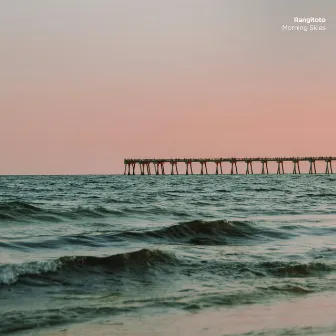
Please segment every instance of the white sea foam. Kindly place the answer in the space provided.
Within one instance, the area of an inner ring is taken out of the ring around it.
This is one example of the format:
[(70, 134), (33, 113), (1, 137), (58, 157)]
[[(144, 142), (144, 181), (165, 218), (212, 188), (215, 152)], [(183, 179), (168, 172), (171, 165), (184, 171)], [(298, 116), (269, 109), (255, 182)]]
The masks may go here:
[(47, 261), (42, 261), (28, 262), (20, 264), (9, 264), (0, 266), (0, 285), (6, 285), (14, 283), (18, 280), (20, 276), (24, 275), (33, 274), (40, 274), (48, 272), (54, 272), (58, 269), (60, 262), (57, 260), (49, 260)]

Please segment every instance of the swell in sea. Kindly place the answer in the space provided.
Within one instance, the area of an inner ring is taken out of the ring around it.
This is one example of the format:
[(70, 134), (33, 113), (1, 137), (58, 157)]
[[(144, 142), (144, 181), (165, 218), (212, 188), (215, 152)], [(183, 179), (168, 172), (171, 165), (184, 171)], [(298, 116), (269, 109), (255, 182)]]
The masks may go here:
[(336, 206), (333, 176), (297, 177), (289, 176), (215, 177), (143, 177), (105, 176), (1, 177), (0, 212), (0, 299), (2, 303), (0, 310), (0, 334), (13, 334), (18, 332), (39, 331), (73, 323), (81, 323), (109, 317), (144, 316), (152, 317), (170, 312), (204, 313), (212, 309), (236, 309), (250, 305), (273, 305), (283, 300), (322, 294), (328, 291), (334, 291), (336, 286)]

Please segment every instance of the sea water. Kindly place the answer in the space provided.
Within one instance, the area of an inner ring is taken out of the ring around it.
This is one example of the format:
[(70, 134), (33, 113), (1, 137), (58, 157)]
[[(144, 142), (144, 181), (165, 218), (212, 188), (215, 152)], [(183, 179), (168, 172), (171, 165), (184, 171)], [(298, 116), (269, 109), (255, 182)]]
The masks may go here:
[(121, 176), (115, 175), (93, 176), (0, 176), (0, 334), (41, 335), (99, 335), (169, 335), (178, 333), (182, 335), (336, 335), (336, 175), (267, 175)]

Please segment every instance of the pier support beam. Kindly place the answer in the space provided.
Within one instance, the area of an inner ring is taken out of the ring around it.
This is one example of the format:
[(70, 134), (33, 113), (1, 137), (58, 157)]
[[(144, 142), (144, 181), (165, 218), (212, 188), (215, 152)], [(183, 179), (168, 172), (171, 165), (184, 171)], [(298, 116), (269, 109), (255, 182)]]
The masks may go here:
[(238, 174), (237, 162), (235, 159), (234, 161), (230, 161), (231, 165), (231, 174)]
[(315, 160), (309, 160), (310, 164), (309, 174), (316, 174), (316, 169)]
[(293, 174), (298, 174), (302, 173), (300, 171), (299, 161), (297, 160), (293, 160)]
[(328, 159), (329, 160), (325, 160), (326, 164), (326, 169), (325, 173), (328, 174), (333, 173), (332, 165), (332, 161)]
[(154, 163), (155, 174), (158, 175), (159, 175), (159, 164), (154, 162), (153, 165)]
[(246, 162), (245, 160), (246, 166), (246, 174), (253, 174), (253, 172), (252, 161), (247, 160)]
[(132, 166), (132, 175), (136, 175), (135, 174), (136, 163), (135, 162), (131, 164)]
[(149, 161), (147, 164), (146, 162), (147, 174), (150, 175), (151, 175), (150, 165)]
[(141, 176), (142, 175), (144, 175), (145, 168), (145, 164), (143, 163), (139, 163), (140, 169)]
[(175, 167), (175, 171), (178, 176), (179, 172), (178, 174), (177, 162), (171, 162), (171, 175), (174, 175), (174, 169)]
[(220, 173), (223, 174), (222, 167), (222, 162), (221, 161), (217, 161), (215, 162), (216, 166), (216, 174), (218, 174), (218, 165), (220, 168)]
[(161, 170), (161, 174), (164, 175), (165, 175), (164, 166), (164, 162), (154, 162), (155, 173), (156, 175), (160, 175), (160, 168)]
[(164, 175), (165, 175), (164, 164), (163, 162), (160, 162), (159, 165), (161, 168), (161, 174)]
[(284, 174), (284, 169), (283, 162), (282, 160), (278, 160), (277, 162), (278, 166), (277, 170), (277, 174)]
[(263, 160), (262, 162), (261, 160), (262, 166), (261, 174), (265, 174), (266, 171), (266, 174), (269, 174), (268, 167), (268, 161)]
[(192, 163), (191, 161), (187, 161), (185, 162), (186, 166), (186, 175), (188, 175), (189, 173), (189, 166), (190, 168), (190, 174), (191, 174), (193, 175)]
[(205, 171), (207, 175), (208, 173), (207, 167), (207, 163), (208, 162), (204, 161), (199, 162), (201, 163), (201, 174), (205, 173), (204, 172), (203, 168), (205, 168)]

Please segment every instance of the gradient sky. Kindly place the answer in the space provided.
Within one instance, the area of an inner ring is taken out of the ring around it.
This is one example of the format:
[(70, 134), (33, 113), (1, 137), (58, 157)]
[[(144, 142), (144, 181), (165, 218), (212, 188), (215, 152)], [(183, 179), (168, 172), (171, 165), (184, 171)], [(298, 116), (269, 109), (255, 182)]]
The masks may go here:
[[(0, 0), (0, 174), (55, 174), (122, 173), (124, 157), (198, 157), (336, 155), (336, 2), (332, 0), (285, 0), (279, 1), (257, 0), (50, 0)], [(323, 32), (282, 32), (282, 24), (293, 24), (293, 16), (326, 17), (328, 30)]]

